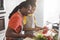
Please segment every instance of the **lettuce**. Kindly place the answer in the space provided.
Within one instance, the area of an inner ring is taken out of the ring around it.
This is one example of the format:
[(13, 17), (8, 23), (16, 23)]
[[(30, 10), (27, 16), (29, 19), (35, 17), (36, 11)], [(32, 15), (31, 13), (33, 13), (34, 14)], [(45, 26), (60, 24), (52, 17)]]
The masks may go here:
[(48, 39), (41, 34), (38, 34), (35, 39), (36, 40), (46, 40)]

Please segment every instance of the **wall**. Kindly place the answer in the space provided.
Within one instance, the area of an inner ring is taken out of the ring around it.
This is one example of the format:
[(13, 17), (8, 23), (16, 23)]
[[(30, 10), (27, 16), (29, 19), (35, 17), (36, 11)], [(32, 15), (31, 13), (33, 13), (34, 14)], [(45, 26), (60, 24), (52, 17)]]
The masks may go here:
[(58, 8), (59, 12), (59, 33), (58, 40), (60, 40), (60, 0), (58, 1), (58, 5), (59, 5), (58, 7), (59, 9)]
[(37, 21), (37, 25), (41, 27), (43, 26), (43, 13), (44, 7), (43, 9), (44, 5), (44, 0), (37, 0), (37, 5), (36, 3), (37, 6), (35, 12), (36, 19)]
[(44, 19), (43, 17), (44, 21), (44, 22), (43, 26), (44, 24), (45, 26), (47, 21), (53, 23), (59, 23), (59, 1), (57, 0), (44, 0), (44, 15), (43, 13), (44, 17), (43, 15)]

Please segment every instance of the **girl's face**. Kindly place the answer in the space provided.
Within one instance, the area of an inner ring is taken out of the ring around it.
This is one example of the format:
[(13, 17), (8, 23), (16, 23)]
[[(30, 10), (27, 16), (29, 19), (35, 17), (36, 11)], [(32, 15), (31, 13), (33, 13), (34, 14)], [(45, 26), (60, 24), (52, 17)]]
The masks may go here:
[(33, 14), (36, 8), (35, 5), (33, 8), (30, 4), (29, 8), (27, 8), (27, 13), (29, 14)]
[(27, 8), (27, 12), (29, 15), (32, 11), (32, 6), (30, 4), (29, 7)]

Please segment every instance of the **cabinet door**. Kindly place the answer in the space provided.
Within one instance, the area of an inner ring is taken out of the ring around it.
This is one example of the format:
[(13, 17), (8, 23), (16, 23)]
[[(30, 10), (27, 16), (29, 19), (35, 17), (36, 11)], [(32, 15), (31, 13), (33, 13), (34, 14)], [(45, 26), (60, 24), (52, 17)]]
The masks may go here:
[(0, 31), (5, 29), (5, 21), (4, 17), (0, 17)]

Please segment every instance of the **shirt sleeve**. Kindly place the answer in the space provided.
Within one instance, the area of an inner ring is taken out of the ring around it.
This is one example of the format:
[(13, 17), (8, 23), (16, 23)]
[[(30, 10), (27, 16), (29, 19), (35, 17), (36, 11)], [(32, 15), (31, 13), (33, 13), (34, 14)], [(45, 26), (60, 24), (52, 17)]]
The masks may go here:
[(9, 22), (8, 26), (16, 32), (18, 32), (17, 28), (18, 29), (20, 29), (22, 23), (20, 22), (21, 20), (19, 19), (22, 19), (17, 16), (15, 16), (11, 17), (11, 19), (9, 21)]

